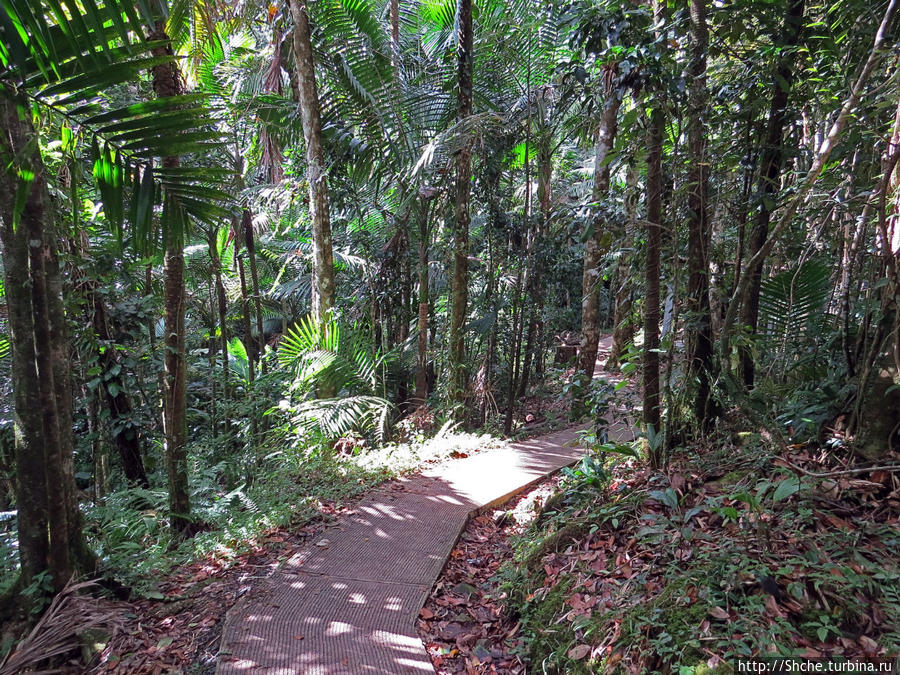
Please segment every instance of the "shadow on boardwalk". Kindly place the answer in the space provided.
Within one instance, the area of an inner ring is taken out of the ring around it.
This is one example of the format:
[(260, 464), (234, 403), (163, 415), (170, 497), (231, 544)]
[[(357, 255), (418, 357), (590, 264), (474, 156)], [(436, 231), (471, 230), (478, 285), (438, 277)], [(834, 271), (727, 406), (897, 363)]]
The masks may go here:
[(576, 432), (569, 430), (476, 455), (391, 483), (370, 495), (352, 515), (325, 531), (317, 541), (286, 562), (280, 571), (230, 611), (224, 632), (218, 673), (293, 673), (326, 674), (434, 672), (415, 630), (415, 619), (471, 511), (499, 502), (549, 473), (575, 461), (584, 453), (571, 445)]
[[(415, 628), (415, 620), (470, 514), (499, 504), (549, 474), (579, 460), (585, 452), (577, 446), (578, 428), (571, 428), (451, 462), (389, 484), (370, 494), (353, 513), (325, 531), (316, 541), (286, 562), (276, 574), (254, 590), (229, 612), (224, 629), (217, 674), (270, 673), (316, 675), (340, 675), (434, 673), (433, 667)], [(625, 425), (613, 435), (624, 441), (631, 438), (630, 427)]]

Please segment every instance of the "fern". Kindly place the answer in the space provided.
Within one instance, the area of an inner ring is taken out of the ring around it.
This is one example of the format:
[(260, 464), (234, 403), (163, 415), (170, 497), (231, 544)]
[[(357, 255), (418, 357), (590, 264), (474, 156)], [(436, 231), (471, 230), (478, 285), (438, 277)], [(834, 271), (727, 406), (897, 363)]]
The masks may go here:
[(760, 292), (760, 332), (780, 338), (786, 334), (791, 337), (795, 336), (819, 319), (831, 292), (831, 269), (819, 261), (807, 261), (797, 268), (785, 271), (763, 281)]

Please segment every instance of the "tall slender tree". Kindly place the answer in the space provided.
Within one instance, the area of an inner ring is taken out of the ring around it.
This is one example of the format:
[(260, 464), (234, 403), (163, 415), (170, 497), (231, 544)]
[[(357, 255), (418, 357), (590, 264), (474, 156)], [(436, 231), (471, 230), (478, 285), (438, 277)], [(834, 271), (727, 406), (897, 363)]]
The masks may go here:
[[(582, 284), (582, 336), (577, 365), (581, 391), (586, 392), (594, 373), (600, 338), (600, 279), (602, 259), (609, 244), (610, 235), (604, 228), (604, 212), (599, 207), (591, 225), (592, 232), (586, 243), (584, 258)], [(621, 103), (621, 94), (617, 86), (608, 86), (602, 114), (596, 133), (596, 148), (594, 162), (594, 175), (592, 191), (592, 201), (599, 205), (608, 195), (610, 184), (610, 154), (614, 145), (618, 127), (618, 114)], [(572, 409), (577, 415), (583, 412), (583, 399), (577, 396)]]
[(709, 159), (706, 154), (706, 125), (708, 96), (706, 82), (708, 33), (706, 0), (690, 0), (690, 55), (688, 69), (690, 83), (688, 93), (688, 197), (687, 204), (689, 281), (685, 338), (689, 376), (694, 382), (693, 413), (702, 427), (707, 427), (712, 421), (712, 402), (711, 393), (713, 357), (712, 326), (710, 312), (708, 269), (710, 237), (708, 214), (708, 189)]
[(290, 11), (294, 23), (293, 40), (293, 51), (297, 76), (300, 110), (306, 149), (310, 218), (312, 226), (313, 260), (312, 291), (312, 314), (321, 326), (330, 320), (335, 298), (334, 268), (329, 203), (328, 182), (322, 138), (322, 130), (309, 18), (309, 8), (306, 0), (290, 0)]
[[(665, 121), (662, 107), (655, 104), (650, 114), (647, 135), (647, 223), (643, 313), (644, 335), (643, 358), (643, 420), (645, 428), (659, 433), (661, 426), (660, 399), (660, 360), (659, 356), (660, 334), (660, 259), (662, 220), (663, 216), (662, 201), (663, 184), (662, 167), (663, 140)], [(651, 456), (651, 463), (656, 466), (661, 464), (657, 446)]]
[[(461, 403), (465, 400), (467, 384), (465, 357), (464, 329), (468, 303), (468, 266), (471, 180), (471, 149), (467, 142), (456, 154), (456, 186), (454, 216), (454, 226), (453, 273), (451, 289), (450, 348), (450, 362), (452, 388), (455, 399)], [(463, 122), (473, 113), (473, 29), (472, 0), (458, 0), (457, 7), (458, 42), (457, 47), (458, 119)]]
[[(164, 277), (164, 430), (166, 446), (166, 460), (169, 488), (170, 523), (177, 538), (189, 535), (192, 529), (187, 467), (187, 436), (185, 322), (184, 238), (188, 219), (175, 197), (168, 197), (163, 213), (164, 259), (163, 273)], [(154, 56), (168, 59), (152, 68), (152, 82), (154, 94), (160, 99), (179, 96), (183, 93), (183, 80), (177, 64), (173, 58), (173, 52), (164, 21), (160, 18), (151, 33), (150, 40), (162, 43), (151, 51)], [(178, 170), (181, 164), (178, 156), (167, 156), (162, 159), (162, 167), (167, 170)], [(162, 7), (157, 7), (157, 14), (163, 17)]]

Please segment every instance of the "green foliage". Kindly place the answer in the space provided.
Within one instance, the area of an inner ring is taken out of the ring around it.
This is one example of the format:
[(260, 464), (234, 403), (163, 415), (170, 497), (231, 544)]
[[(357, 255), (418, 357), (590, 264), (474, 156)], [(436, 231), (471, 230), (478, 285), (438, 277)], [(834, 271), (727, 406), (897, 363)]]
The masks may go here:
[[(108, 90), (135, 82), (148, 69), (175, 61), (173, 56), (151, 54), (167, 45), (135, 38), (144, 35), (145, 26), (156, 23), (151, 14), (139, 18), (132, 3), (109, 2), (100, 7), (93, 3), (63, 7), (58, 3), (50, 3), (46, 14), (32, 11), (32, 3), (25, 0), (10, 0), (0, 13), (0, 35), (5, 46), (0, 51), (0, 80), (39, 109), (65, 123), (63, 137), (72, 152), (77, 140), (93, 163), (92, 175), (102, 198), (106, 220), (121, 243), (126, 214), (131, 225), (131, 246), (142, 253), (153, 252), (168, 229), (188, 231), (191, 218), (210, 223), (229, 216), (230, 197), (221, 187), (232, 174), (227, 170), (201, 167), (185, 161), (179, 168), (153, 166), (155, 159), (173, 155), (202, 157), (222, 150), (220, 131), (209, 121), (218, 115), (206, 94), (178, 96), (111, 108), (98, 100)], [(162, 204), (161, 219), (152, 218), (155, 204)], [(78, 125), (78, 137), (73, 137), (70, 125)]]
[(831, 278), (832, 272), (829, 266), (818, 260), (810, 260), (794, 269), (784, 271), (763, 281), (760, 291), (760, 324), (759, 333), (781, 350), (789, 348), (796, 349), (805, 342), (804, 337), (822, 330), (826, 317), (823, 310), (832, 292)]
[[(240, 485), (230, 490), (223, 489), (221, 479), (226, 469), (222, 464), (191, 472), (191, 497), (195, 519), (204, 524), (203, 531), (190, 541), (179, 543), (175, 551), (167, 523), (167, 500), (165, 491), (128, 489), (111, 493), (100, 503), (88, 508), (86, 515), (89, 537), (106, 571), (134, 587), (139, 594), (155, 598), (155, 582), (174, 566), (204, 556), (213, 556), (228, 560), (243, 552), (267, 532), (290, 525), (300, 526), (320, 516), (318, 509), (323, 500), (338, 502), (352, 498), (392, 475), (382, 466), (364, 468), (350, 459), (295, 457), (286, 463), (284, 453), (280, 451), (255, 464), (253, 485)], [(191, 451), (195, 460), (207, 457), (202, 444), (193, 444)]]
[(54, 594), (54, 584), (49, 571), (45, 570), (35, 575), (31, 583), (20, 592), (23, 597), (31, 619), (35, 619), (40, 616), (53, 600)]
[[(279, 362), (292, 376), (288, 398), (282, 401), (279, 408), (287, 414), (295, 434), (300, 438), (306, 438), (311, 434), (318, 434), (327, 439), (335, 439), (354, 429), (374, 430), (379, 439), (384, 437), (391, 403), (376, 394), (384, 389), (381, 380), (385, 357), (371, 355), (363, 343), (350, 337), (342, 339), (342, 332), (336, 320), (320, 325), (309, 317), (292, 326), (284, 335), (279, 350)], [(336, 394), (327, 398), (316, 398), (316, 392), (325, 389)]]

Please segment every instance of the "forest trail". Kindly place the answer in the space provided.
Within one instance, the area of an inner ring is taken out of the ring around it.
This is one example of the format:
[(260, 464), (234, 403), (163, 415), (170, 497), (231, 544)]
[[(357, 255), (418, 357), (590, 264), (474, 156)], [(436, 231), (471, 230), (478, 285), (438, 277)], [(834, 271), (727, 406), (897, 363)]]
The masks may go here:
[[(585, 452), (576, 445), (578, 426), (456, 460), (382, 486), (359, 504), (353, 513), (337, 522), (230, 610), (224, 627), (217, 673), (227, 675), (246, 673), (277, 673), (287, 675), (340, 675), (430, 673), (435, 671), (415, 628), (415, 620), (470, 514), (496, 506), (550, 474), (579, 460)], [(631, 428), (624, 424), (612, 434), (624, 440), (631, 438)], [(601, 355), (605, 355), (609, 340), (603, 340)]]

